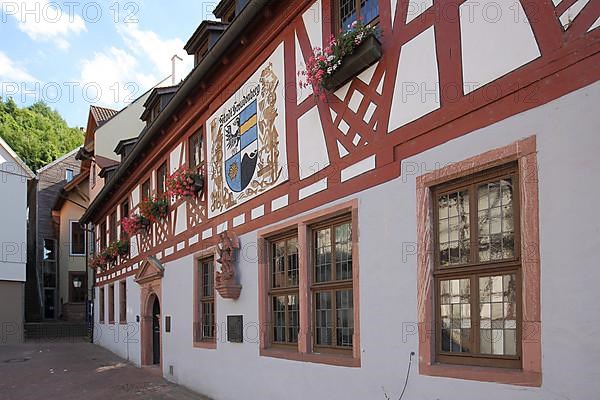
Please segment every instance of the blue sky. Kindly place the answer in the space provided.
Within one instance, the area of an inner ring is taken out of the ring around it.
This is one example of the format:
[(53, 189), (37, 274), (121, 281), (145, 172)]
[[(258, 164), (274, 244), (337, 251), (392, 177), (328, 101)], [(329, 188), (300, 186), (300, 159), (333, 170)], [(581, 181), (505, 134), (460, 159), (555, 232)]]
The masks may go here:
[(40, 98), (59, 111), (71, 126), (86, 126), (89, 104), (119, 109), (171, 74), (171, 57), (176, 53), (185, 60), (177, 65), (178, 79), (182, 79), (191, 70), (193, 59), (184, 52), (183, 46), (203, 19), (214, 19), (212, 12), (218, 1), (151, 0), (123, 1), (104, 0), (90, 1), (17, 0), (13, 1), (0, 0), (0, 97), (12, 97), (19, 105), (29, 105)]

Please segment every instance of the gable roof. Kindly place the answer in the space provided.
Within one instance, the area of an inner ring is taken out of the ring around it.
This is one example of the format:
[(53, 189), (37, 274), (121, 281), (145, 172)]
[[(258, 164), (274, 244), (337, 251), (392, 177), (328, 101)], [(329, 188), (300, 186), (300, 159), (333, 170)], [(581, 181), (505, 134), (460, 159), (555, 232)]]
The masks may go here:
[(118, 110), (102, 107), (91, 105), (90, 107), (90, 111), (95, 120), (96, 120), (97, 126), (100, 126), (111, 118), (118, 113)]
[(29, 179), (33, 179), (37, 176), (34, 173), (26, 164), (6, 142), (0, 137), (0, 145), (14, 160), (25, 172), (28, 176)]
[(78, 147), (73, 150), (57, 159), (53, 161), (38, 169), (37, 172), (38, 174), (63, 161), (73, 155), (78, 153), (80, 149), (80, 147)]

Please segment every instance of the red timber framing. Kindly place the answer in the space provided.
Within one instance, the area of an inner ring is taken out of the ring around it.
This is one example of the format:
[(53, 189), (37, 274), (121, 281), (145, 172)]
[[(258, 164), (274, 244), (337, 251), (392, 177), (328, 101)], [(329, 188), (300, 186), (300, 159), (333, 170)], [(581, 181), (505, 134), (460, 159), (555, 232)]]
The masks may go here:
[[(138, 184), (153, 175), (158, 166), (168, 158), (171, 150), (181, 145), (181, 157), (187, 153), (188, 138), (201, 129), (208, 119), (257, 69), (283, 41), (285, 64), (286, 110), (285, 114), (289, 181), (210, 220), (207, 216), (206, 192), (187, 205), (187, 230), (176, 235), (173, 227), (179, 202), (171, 205), (167, 225), (150, 228), (161, 234), (158, 240), (139, 238), (139, 254), (115, 268), (98, 274), (98, 284), (104, 284), (134, 273), (134, 266), (150, 255), (160, 256), (165, 263), (216, 245), (218, 228), (227, 224), (238, 236), (401, 176), (401, 160), (519, 113), (539, 106), (597, 81), (600, 74), (600, 29), (588, 30), (600, 13), (600, 2), (591, 0), (566, 30), (561, 25), (558, 11), (549, 0), (521, 1), (536, 40), (540, 56), (486, 85), (466, 95), (462, 94), (461, 32), (457, 16), (462, 0), (439, 1), (406, 24), (409, 0), (397, 0), (395, 13), (391, 11), (389, 1), (379, 1), (379, 23), (383, 33), (382, 40), (383, 56), (375, 68), (369, 86), (359, 79), (353, 79), (343, 100), (329, 93), (325, 101), (312, 95), (297, 105), (295, 37), (297, 37), (304, 61), (308, 59), (311, 45), (302, 15), (314, 2), (301, 0), (292, 2), (276, 2), (268, 7), (247, 31), (241, 45), (231, 49), (230, 53), (200, 86), (193, 96), (187, 98), (161, 129), (161, 134), (136, 162), (127, 177), (115, 186), (110, 201), (105, 201), (91, 217), (98, 222), (126, 199)], [(435, 26), (435, 43), (440, 85), (440, 108), (387, 133), (399, 60), (403, 45), (432, 26)], [(330, 164), (316, 174), (301, 180), (298, 171), (298, 118), (316, 105), (322, 123)], [(342, 179), (344, 169), (374, 155), (376, 168), (347, 180)], [(331, 0), (322, 0), (322, 36), (327, 39), (332, 32), (331, 17)], [(342, 118), (363, 136), (357, 146), (336, 127)], [(301, 190), (326, 178), (327, 188), (300, 200)], [(351, 94), (356, 89), (364, 96), (355, 113), (349, 106)], [(272, 211), (272, 201), (287, 195), (287, 206)], [(369, 121), (365, 122), (363, 117), (371, 102), (378, 106)], [(337, 140), (349, 151), (347, 156), (339, 157)], [(264, 206), (263, 216), (252, 218), (252, 210)], [(204, 162), (201, 168), (206, 171), (207, 149), (203, 148)], [(244, 224), (234, 224), (243, 215)], [(380, 92), (376, 87), (383, 81)]]

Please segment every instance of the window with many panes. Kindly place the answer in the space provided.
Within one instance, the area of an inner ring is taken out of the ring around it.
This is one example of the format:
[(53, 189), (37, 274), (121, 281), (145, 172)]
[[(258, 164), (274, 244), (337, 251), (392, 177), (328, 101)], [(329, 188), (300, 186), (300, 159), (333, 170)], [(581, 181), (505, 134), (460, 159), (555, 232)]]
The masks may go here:
[(270, 274), (269, 301), (271, 313), (272, 329), (271, 343), (276, 344), (294, 344), (298, 343), (299, 321), (299, 271), (298, 248), (298, 236), (294, 233), (283, 237), (269, 240), (270, 252)]
[(437, 361), (464, 364), (517, 368), (521, 366), (520, 289), (521, 282), (518, 185), (516, 165), (511, 165), (434, 187), (435, 252), (436, 334)]
[(379, 11), (378, 0), (336, 0), (333, 2), (334, 6), (334, 16), (335, 23), (339, 30), (345, 31), (349, 29), (353, 22), (359, 20), (366, 24), (371, 23), (376, 23), (379, 16)]
[(198, 267), (199, 287), (196, 289), (199, 290), (198, 303), (198, 311), (199, 315), (197, 319), (198, 323), (196, 334), (196, 341), (215, 341), (216, 336), (215, 319), (214, 274), (214, 258), (206, 258), (198, 261)]
[(311, 287), (313, 307), (312, 311), (314, 324), (314, 348), (327, 348), (335, 350), (351, 350), (353, 345), (354, 322), (353, 297), (352, 248), (352, 230), (350, 217), (345, 217), (312, 227), (313, 235), (313, 261), (312, 272), (313, 276)]
[(188, 144), (189, 169), (194, 169), (198, 168), (201, 164), (203, 156), (202, 149), (202, 132), (201, 130), (189, 137)]
[(157, 171), (157, 192), (158, 194), (162, 194), (166, 192), (167, 169), (167, 163), (165, 162), (161, 164)]

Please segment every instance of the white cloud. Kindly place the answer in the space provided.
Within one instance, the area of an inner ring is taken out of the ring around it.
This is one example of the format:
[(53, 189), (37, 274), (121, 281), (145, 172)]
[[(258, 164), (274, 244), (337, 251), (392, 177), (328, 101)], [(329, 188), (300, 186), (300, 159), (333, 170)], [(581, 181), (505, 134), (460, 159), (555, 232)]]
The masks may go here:
[(20, 67), (13, 62), (6, 54), (0, 51), (0, 77), (3, 82), (14, 82), (18, 83), (27, 82), (35, 82), (36, 80), (33, 76), (28, 73), (24, 68)]
[(85, 22), (81, 17), (73, 12), (67, 7), (61, 7), (57, 2), (46, 0), (22, 0), (18, 2), (12, 1), (4, 1), (0, 0), (0, 6), (4, 15), (10, 15), (18, 21), (18, 26), (20, 30), (28, 35), (32, 40), (41, 41), (53, 41), (57, 47), (63, 50), (67, 50), (70, 45), (69, 39), (73, 35), (86, 30)]
[(189, 56), (183, 49), (185, 44), (180, 38), (168, 39), (162, 39), (154, 32), (150, 30), (140, 30), (137, 24), (126, 24), (117, 26), (117, 31), (123, 39), (130, 50), (134, 52), (138, 56), (147, 58), (152, 64), (157, 72), (162, 76), (170, 76), (172, 68), (171, 59), (173, 55), (177, 55), (184, 60), (177, 65), (176, 73), (178, 81), (184, 78), (191, 69), (193, 65), (193, 57)]
[[(185, 60), (177, 65), (178, 82), (191, 70), (193, 59), (183, 51), (184, 42), (180, 39), (163, 39), (153, 31), (147, 30), (140, 30), (138, 26), (132, 23), (125, 26), (117, 26), (117, 31), (126, 46), (121, 48), (114, 46), (100, 52), (95, 52), (91, 58), (86, 59), (81, 62), (81, 74), (79, 80), (82, 86), (86, 85), (90, 88), (87, 100), (118, 108), (124, 106), (161, 81), (171, 75), (171, 58), (175, 53)], [(169, 78), (165, 83), (170, 84)]]

